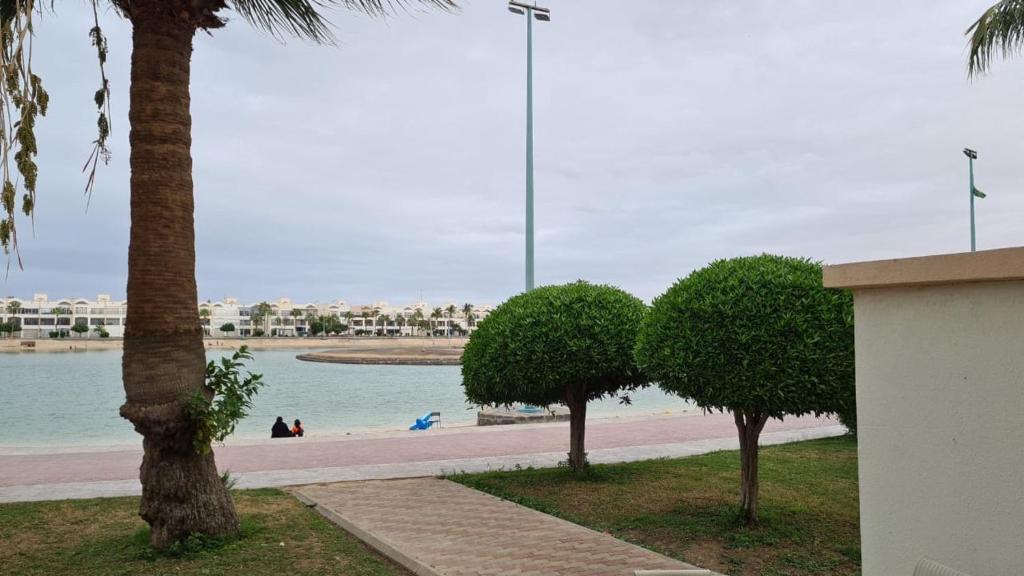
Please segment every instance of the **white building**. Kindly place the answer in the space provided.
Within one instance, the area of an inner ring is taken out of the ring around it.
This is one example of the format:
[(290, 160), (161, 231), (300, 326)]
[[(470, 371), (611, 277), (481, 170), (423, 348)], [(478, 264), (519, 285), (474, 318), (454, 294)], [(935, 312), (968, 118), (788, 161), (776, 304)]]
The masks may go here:
[(74, 337), (79, 335), (72, 329), (77, 325), (86, 327), (79, 337), (98, 336), (104, 332), (113, 337), (123, 337), (126, 302), (113, 300), (109, 295), (102, 294), (92, 301), (81, 298), (63, 299), (51, 302), (45, 294), (36, 294), (30, 299), (22, 299), (11, 297), (0, 299), (0, 319), (17, 329), (14, 334), (23, 338), (46, 338), (61, 335)]
[[(289, 298), (244, 304), (233, 298), (226, 298), (222, 301), (208, 301), (198, 304), (198, 312), (205, 334), (210, 337), (250, 337), (258, 334), (275, 337), (294, 337), (308, 335), (313, 325), (323, 322), (338, 329), (338, 333), (353, 335), (378, 335), (401, 336), (428, 335), (432, 329), (437, 334), (457, 334), (470, 332), (477, 322), (491, 311), (491, 306), (471, 306), (448, 303), (433, 307), (423, 301), (404, 306), (392, 306), (385, 302), (352, 307), (342, 299), (325, 303), (295, 303)], [(76, 338), (97, 337), (104, 333), (115, 338), (123, 337), (128, 302), (112, 300), (109, 295), (100, 295), (94, 300), (75, 298), (50, 301), (46, 294), (36, 294), (30, 299), (10, 297), (0, 299), (0, 323), (14, 327), (14, 336), (29, 339), (49, 338), (59, 336)]]

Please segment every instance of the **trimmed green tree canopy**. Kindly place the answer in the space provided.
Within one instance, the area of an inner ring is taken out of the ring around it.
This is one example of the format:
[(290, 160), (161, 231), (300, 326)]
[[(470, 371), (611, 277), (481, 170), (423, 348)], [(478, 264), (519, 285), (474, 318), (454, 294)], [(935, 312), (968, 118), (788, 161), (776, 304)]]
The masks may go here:
[(678, 282), (656, 300), (639, 337), (636, 349), (637, 362), (662, 389), (693, 400), (702, 408), (733, 411), (741, 448), (741, 509), (749, 525), (758, 522), (758, 439), (768, 419), (811, 413), (842, 412), (854, 403), (854, 345), (852, 296), (847, 292), (824, 289), (819, 264), (803, 259), (764, 255), (718, 261)]
[(639, 338), (636, 352), (638, 363), (663, 389), (694, 400), (702, 408), (760, 413), (776, 419), (786, 415), (818, 414), (843, 411), (854, 399), (854, 346), (852, 295), (848, 292), (823, 288), (820, 265), (805, 259), (764, 255), (717, 261), (678, 282), (654, 301), (652, 310)]
[(647, 380), (635, 365), (632, 350), (647, 307), (637, 298), (617, 288), (579, 281), (568, 285), (542, 287), (511, 298), (478, 323), (465, 348), (462, 360), (463, 385), (469, 401), (479, 404), (509, 404), (520, 402), (544, 406), (567, 401), (567, 390), (577, 389), (586, 400), (596, 399), (643, 385)]

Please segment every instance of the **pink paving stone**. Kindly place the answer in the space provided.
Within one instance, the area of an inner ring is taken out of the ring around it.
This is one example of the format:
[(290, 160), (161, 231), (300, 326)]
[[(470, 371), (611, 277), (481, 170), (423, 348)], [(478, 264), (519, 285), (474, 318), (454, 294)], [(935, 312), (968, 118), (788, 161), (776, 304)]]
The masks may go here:
[[(238, 473), (436, 461), (457, 459), (562, 452), (568, 449), (568, 423), (537, 425), (521, 425), (452, 429), (439, 432), (418, 432), (386, 437), (357, 437), (334, 440), (317, 440), (313, 438), (281, 439), (253, 445), (228, 445), (215, 448), (219, 469)], [(0, 487), (10, 486), (137, 479), (142, 454), (141, 449), (101, 452), (0, 455)], [(587, 422), (587, 450), (663, 445), (698, 440), (735, 437), (736, 432), (732, 416), (728, 413), (624, 420), (609, 419)], [(834, 425), (834, 420), (803, 417), (769, 422), (764, 432), (799, 430)]]

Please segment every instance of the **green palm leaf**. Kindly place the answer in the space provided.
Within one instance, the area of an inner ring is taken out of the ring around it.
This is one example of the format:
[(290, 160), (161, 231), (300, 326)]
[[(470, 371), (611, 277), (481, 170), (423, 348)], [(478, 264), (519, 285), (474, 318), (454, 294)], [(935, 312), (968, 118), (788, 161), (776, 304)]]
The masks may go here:
[(972, 77), (985, 73), (989, 70), (993, 61), (997, 56), (1008, 57), (1017, 54), (1024, 45), (1024, 0), (1001, 0), (986, 11), (966, 32), (970, 39), (969, 45), (968, 74)]
[(333, 43), (333, 35), (324, 11), (329, 8), (345, 8), (360, 11), (373, 16), (384, 16), (399, 8), (407, 6), (410, 1), (451, 11), (457, 7), (454, 0), (234, 0), (230, 3), (240, 15), (255, 26), (266, 30), (278, 38), (287, 35), (305, 38), (321, 43)]

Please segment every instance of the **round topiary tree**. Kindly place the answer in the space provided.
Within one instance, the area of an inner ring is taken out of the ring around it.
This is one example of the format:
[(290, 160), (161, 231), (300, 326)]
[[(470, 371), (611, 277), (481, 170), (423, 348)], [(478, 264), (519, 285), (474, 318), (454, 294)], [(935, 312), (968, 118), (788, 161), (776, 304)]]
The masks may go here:
[(587, 402), (645, 385), (647, 380), (636, 366), (632, 351), (647, 308), (641, 300), (617, 288), (578, 281), (571, 284), (538, 288), (509, 299), (478, 323), (465, 348), (462, 358), (463, 384), (468, 401), (481, 405), (510, 405), (518, 402), (543, 406), (562, 402), (570, 409), (570, 469), (578, 472), (586, 466), (584, 443)]
[(733, 412), (738, 430), (741, 450), (741, 508), (748, 525), (757, 522), (758, 494), (758, 438), (767, 420), (784, 416), (840, 412), (854, 401), (854, 342), (852, 294), (823, 288), (820, 264), (803, 259), (764, 255), (717, 261), (679, 281), (655, 300), (637, 341), (636, 354), (638, 365), (664, 390), (695, 401), (700, 408)]

